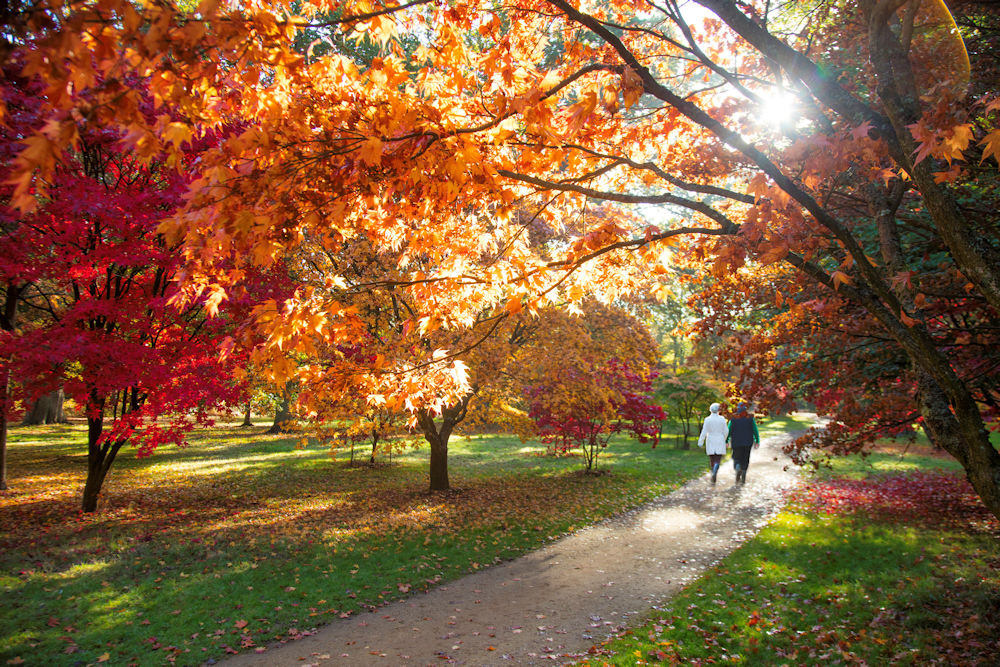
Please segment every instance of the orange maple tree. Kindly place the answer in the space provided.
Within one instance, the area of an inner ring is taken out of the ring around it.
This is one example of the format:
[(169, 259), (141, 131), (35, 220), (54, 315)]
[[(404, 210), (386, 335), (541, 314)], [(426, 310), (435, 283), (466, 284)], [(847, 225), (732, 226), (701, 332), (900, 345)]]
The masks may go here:
[[(910, 367), (918, 387), (915, 399), (937, 442), (960, 460), (985, 504), (1000, 516), (1000, 456), (987, 438), (987, 415), (948, 351), (956, 344), (933, 327), (913, 249), (900, 230), (919, 224), (989, 318), (1000, 310), (1000, 259), (995, 218), (963, 203), (964, 192), (979, 179), (995, 176), (999, 143), (996, 100), (976, 84), (953, 17), (941, 0), (784, 3), (696, 0), (710, 18), (703, 22), (673, 0), (643, 5), (613, 0), (590, 7), (566, 0), (466, 3), (353, 1), (227, 4), (206, 0), (189, 12), (167, 1), (137, 6), (123, 0), (18, 5), (8, 11), (8, 43), (48, 85), (49, 123), (25, 140), (15, 173), (14, 203), (26, 210), (37, 205), (62, 149), (77, 142), (81, 124), (118, 124), (128, 129), (127, 143), (138, 156), (166, 155), (169, 165), (192, 138), (212, 127), (238, 128), (222, 147), (204, 152), (185, 208), (162, 223), (161, 233), (184, 248), (187, 295), (217, 309), (249, 264), (267, 264), (309, 243), (339, 257), (360, 241), (399, 254), (363, 287), (405, 293), (413, 308), (403, 325), (422, 332), (470, 330), (484, 314), (530, 314), (596, 293), (606, 300), (643, 288), (671, 259), (666, 247), (683, 238), (693, 260), (720, 274), (779, 263), (794, 267), (796, 277), (862, 309)], [(331, 293), (303, 288), (296, 299), (258, 311), (261, 328), (276, 348), (354, 344), (365, 325), (358, 312)], [(441, 412), (467, 393), (464, 375), (442, 348), (425, 352), (432, 364), (393, 368), (399, 401)], [(329, 388), (370, 387), (394, 360), (376, 357), (374, 364), (324, 369)], [(379, 55), (362, 65), (336, 46), (353, 39), (379, 47)], [(160, 112), (140, 113), (133, 77), (143, 78)], [(297, 33), (317, 35), (323, 49), (302, 49)], [(636, 216), (637, 206), (659, 208), (655, 225)], [(537, 225), (553, 233), (542, 243), (529, 243)]]

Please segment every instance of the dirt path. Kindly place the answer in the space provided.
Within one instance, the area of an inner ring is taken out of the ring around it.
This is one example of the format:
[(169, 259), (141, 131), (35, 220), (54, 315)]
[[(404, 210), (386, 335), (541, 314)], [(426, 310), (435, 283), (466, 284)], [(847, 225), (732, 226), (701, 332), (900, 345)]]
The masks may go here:
[(714, 487), (706, 475), (644, 506), (557, 541), (523, 557), (465, 577), (428, 592), (321, 628), (308, 638), (271, 648), (264, 653), (235, 656), (224, 667), (298, 665), (364, 665), (413, 666), (455, 664), (471, 666), (553, 664), (570, 661), (624, 626), (634, 616), (644, 614), (693, 579), (763, 527), (779, 506), (783, 491), (793, 485), (797, 478), (780, 449), (788, 436), (768, 438), (752, 455), (746, 486), (735, 486), (732, 463), (725, 464)]

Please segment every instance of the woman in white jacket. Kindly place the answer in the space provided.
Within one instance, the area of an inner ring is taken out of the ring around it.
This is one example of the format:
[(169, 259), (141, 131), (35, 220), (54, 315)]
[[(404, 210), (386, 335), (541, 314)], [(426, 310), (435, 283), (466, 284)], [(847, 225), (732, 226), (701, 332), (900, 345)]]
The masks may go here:
[(728, 429), (726, 419), (719, 414), (720, 404), (714, 402), (710, 407), (710, 414), (705, 418), (697, 446), (705, 448), (710, 460), (711, 480), (715, 485), (722, 457), (726, 453)]

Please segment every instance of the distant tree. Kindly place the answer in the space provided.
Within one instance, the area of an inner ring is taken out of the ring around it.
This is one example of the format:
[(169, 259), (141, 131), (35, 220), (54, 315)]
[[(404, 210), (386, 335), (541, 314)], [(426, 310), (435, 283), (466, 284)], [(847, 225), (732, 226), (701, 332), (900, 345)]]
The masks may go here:
[(654, 448), (658, 440), (660, 422), (665, 416), (662, 408), (652, 401), (652, 371), (648, 368), (631, 368), (620, 359), (612, 359), (598, 366), (591, 366), (578, 359), (566, 359), (564, 365), (528, 389), (529, 413), (542, 442), (552, 445), (556, 450), (566, 452), (577, 449), (583, 454), (586, 472), (593, 471), (599, 454), (616, 433), (627, 432), (641, 442), (651, 442)]
[(274, 405), (275, 413), (272, 425), (266, 433), (270, 434), (286, 433), (291, 431), (295, 416), (292, 408), (297, 390), (297, 386), (295, 382), (291, 381), (285, 381), (281, 386), (280, 392), (278, 392), (274, 401)]
[(64, 402), (65, 394), (63, 389), (59, 388), (37, 398), (30, 409), (26, 411), (22, 420), (22, 425), (34, 425), (64, 423), (66, 419), (64, 415)]
[(701, 421), (700, 416), (708, 415), (708, 405), (721, 399), (721, 392), (697, 370), (683, 370), (679, 373), (670, 375), (661, 375), (658, 379), (655, 396), (665, 406), (671, 421), (678, 424), (681, 437), (681, 448), (685, 450), (690, 449), (691, 440), (698, 437)]

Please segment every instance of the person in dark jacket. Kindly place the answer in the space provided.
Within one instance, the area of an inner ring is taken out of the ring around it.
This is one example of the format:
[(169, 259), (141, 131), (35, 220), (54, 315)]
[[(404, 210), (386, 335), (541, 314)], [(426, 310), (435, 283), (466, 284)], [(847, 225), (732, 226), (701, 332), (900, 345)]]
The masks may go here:
[(748, 412), (746, 403), (739, 403), (736, 413), (730, 420), (726, 442), (731, 443), (734, 466), (736, 473), (736, 483), (741, 484), (745, 483), (751, 448), (758, 448), (760, 443), (759, 433), (754, 417)]

